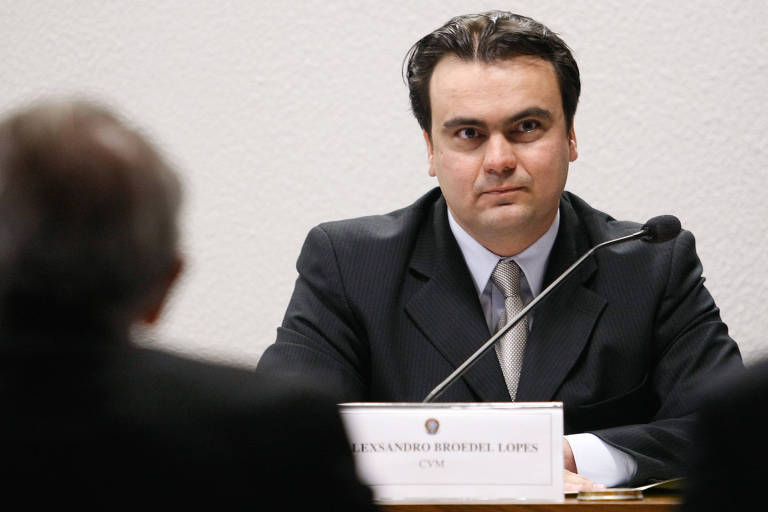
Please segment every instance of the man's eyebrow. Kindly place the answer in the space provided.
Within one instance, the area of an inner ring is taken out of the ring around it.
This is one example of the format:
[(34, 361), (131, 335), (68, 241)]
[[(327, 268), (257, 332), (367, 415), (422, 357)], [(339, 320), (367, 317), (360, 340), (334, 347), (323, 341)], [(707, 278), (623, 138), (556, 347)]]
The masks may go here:
[[(526, 118), (536, 118), (550, 120), (553, 118), (553, 114), (548, 110), (540, 107), (529, 107), (506, 119), (503, 124), (507, 125), (512, 124)], [(487, 129), (487, 123), (479, 119), (467, 117), (456, 117), (448, 120), (443, 123), (443, 129), (450, 129), (462, 126), (472, 126)]]
[(505, 125), (515, 123), (523, 119), (531, 117), (536, 118), (550, 120), (554, 117), (549, 110), (538, 107), (530, 107), (516, 114), (505, 120)]
[(454, 128), (460, 126), (474, 126), (486, 129), (488, 125), (483, 121), (477, 119), (464, 117), (457, 117), (448, 120), (443, 123), (443, 129), (449, 129)]

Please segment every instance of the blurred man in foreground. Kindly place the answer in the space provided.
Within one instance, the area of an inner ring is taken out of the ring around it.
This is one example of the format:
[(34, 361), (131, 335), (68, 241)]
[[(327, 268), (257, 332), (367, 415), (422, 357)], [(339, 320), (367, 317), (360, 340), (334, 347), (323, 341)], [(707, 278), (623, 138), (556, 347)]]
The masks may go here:
[(369, 491), (356, 480), (352, 460), (335, 406), (295, 385), (280, 385), (260, 374), (196, 361), (132, 345), (129, 332), (133, 324), (156, 322), (168, 291), (182, 268), (176, 239), (180, 189), (176, 175), (143, 137), (105, 109), (83, 102), (58, 101), (39, 104), (11, 115), (0, 123), (0, 400), (4, 412), (0, 430), (0, 448), (3, 458), (0, 480), (6, 499), (19, 496), (29, 502), (44, 501), (112, 504), (166, 502), (248, 499), (255, 507), (297, 508), (319, 505), (366, 510), (371, 508)]
[(762, 490), (763, 480), (763, 465), (768, 455), (768, 449), (762, 440), (768, 427), (768, 358), (747, 367), (746, 371), (711, 382), (700, 391), (704, 399), (694, 431), (690, 467), (686, 474), (687, 478), (682, 511), (687, 512), (702, 512), (730, 510), (757, 510), (765, 508)]

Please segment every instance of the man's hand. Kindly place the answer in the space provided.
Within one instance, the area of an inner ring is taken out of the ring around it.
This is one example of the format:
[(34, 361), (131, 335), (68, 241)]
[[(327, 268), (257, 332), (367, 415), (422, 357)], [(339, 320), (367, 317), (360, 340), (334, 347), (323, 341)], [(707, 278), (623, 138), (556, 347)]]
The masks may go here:
[(564, 493), (581, 491), (582, 490), (604, 489), (607, 487), (603, 484), (599, 484), (566, 469), (564, 469)]
[(564, 492), (573, 492), (583, 490), (604, 489), (605, 485), (594, 482), (582, 476), (577, 473), (577, 468), (574, 456), (568, 440), (564, 438), (563, 441), (564, 468)]
[(563, 438), (564, 469), (570, 472), (574, 473), (578, 473), (578, 471), (575, 460), (569, 441), (565, 438)]

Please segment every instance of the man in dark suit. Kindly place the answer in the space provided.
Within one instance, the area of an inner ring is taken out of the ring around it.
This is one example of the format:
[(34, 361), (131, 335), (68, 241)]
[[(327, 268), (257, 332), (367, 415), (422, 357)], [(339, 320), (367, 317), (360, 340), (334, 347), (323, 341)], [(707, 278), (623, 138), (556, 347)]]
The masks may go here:
[(129, 335), (133, 324), (156, 321), (165, 297), (181, 267), (177, 244), (177, 213), (181, 191), (175, 174), (146, 140), (104, 108), (81, 102), (62, 101), (39, 104), (11, 115), (0, 123), (0, 403), (4, 407), (0, 428), (0, 487), (7, 502), (118, 505), (243, 502), (267, 509), (345, 508), (372, 510), (370, 491), (358, 482), (348, 444), (334, 403), (297, 383), (285, 384), (261, 373), (201, 362), (133, 345)]
[[(521, 308), (594, 244), (637, 231), (639, 224), (617, 221), (564, 190), (569, 163), (578, 157), (573, 120), (580, 90), (579, 70), (565, 42), (538, 22), (510, 13), (497, 11), (455, 18), (414, 44), (408, 55), (406, 67), (413, 111), (422, 128), (429, 155), (429, 172), (441, 185), (410, 206), (387, 215), (323, 224), (310, 232), (298, 261), (299, 277), (276, 342), (262, 356), (259, 366), (304, 375), (315, 374), (342, 401), (419, 401)], [(672, 240), (657, 245), (638, 240), (600, 251), (515, 329), (440, 398), (445, 401), (563, 401), (565, 410), (564, 460), (568, 484), (580, 485), (576, 472), (589, 480), (611, 486), (637, 484), (681, 475), (695, 403), (689, 392), (703, 380), (727, 368), (741, 367), (740, 355), (704, 285), (692, 235), (685, 231)]]

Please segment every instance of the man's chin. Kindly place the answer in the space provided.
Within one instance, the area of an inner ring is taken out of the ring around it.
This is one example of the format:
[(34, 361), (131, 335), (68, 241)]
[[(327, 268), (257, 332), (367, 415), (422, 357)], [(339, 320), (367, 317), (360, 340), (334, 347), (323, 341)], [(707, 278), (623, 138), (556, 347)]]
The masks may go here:
[(494, 209), (479, 219), (478, 228), (474, 233), (469, 234), (488, 249), (501, 256), (511, 256), (520, 252), (528, 247), (544, 234), (551, 224), (551, 220), (543, 219), (532, 214), (530, 210), (515, 205), (513, 206)]
[(531, 216), (529, 211), (525, 208), (516, 204), (511, 204), (507, 205), (500, 205), (487, 212), (483, 219), (482, 223), (488, 232), (494, 232), (500, 235), (511, 232), (515, 232), (526, 229), (531, 223)]

